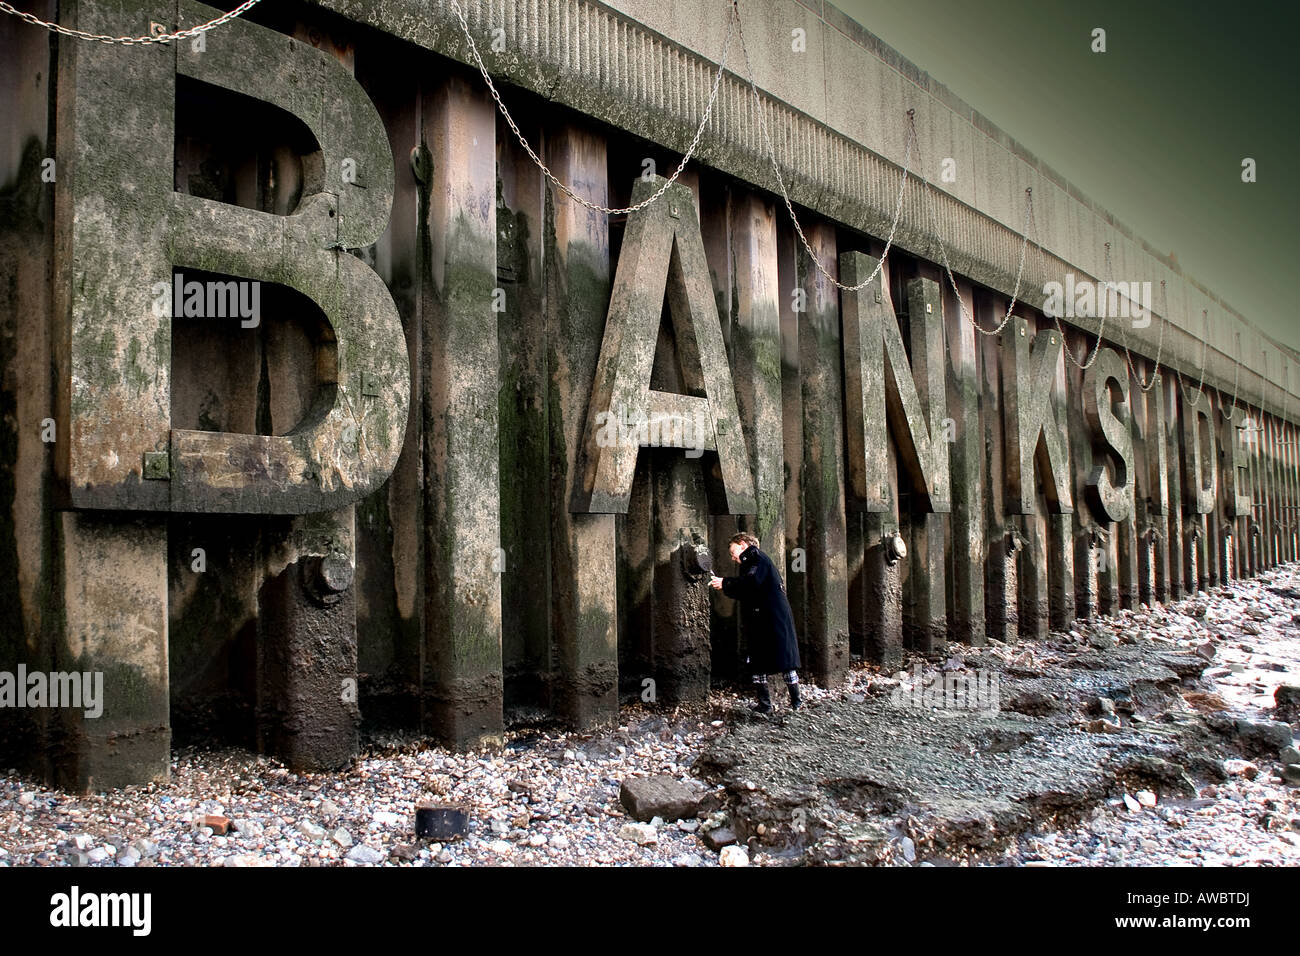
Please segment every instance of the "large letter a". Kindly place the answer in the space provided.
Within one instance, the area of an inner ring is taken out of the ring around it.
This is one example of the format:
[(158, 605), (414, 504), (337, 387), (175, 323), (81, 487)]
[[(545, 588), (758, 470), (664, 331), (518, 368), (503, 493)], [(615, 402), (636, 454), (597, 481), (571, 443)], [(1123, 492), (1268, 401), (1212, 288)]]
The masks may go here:
[[(731, 514), (756, 514), (755, 493), (693, 195), (689, 188), (675, 183), (654, 204), (629, 215), (619, 260), (584, 434), (582, 480), (575, 490), (572, 508), (575, 512), (626, 513), (640, 445), (652, 434), (672, 434), (657, 444), (699, 448), (716, 454), (716, 474), (711, 455), (704, 455), (704, 467), (712, 511)], [(679, 352), (678, 356), (688, 395), (652, 391), (650, 386), (665, 290)], [(651, 196), (665, 180), (638, 180), (631, 195), (634, 204)], [(683, 429), (657, 427), (670, 422), (692, 424), (696, 433), (691, 441), (682, 439)], [(648, 425), (637, 429), (601, 427), (601, 421)], [(613, 433), (618, 440), (601, 440)]]

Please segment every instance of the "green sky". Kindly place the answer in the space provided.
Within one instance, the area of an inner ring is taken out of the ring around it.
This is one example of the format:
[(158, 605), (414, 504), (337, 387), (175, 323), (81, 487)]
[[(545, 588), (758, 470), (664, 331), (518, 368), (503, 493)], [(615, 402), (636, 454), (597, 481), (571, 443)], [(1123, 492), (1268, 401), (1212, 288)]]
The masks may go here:
[[(1175, 254), (1182, 267), (1279, 341), (1300, 349), (1300, 320), (1291, 286), (1298, 271), (1300, 184), (1300, 2), (1236, 3), (1157, 0), (837, 0), (836, 5), (979, 110), (1157, 248)], [(1096, 26), (1106, 29), (1107, 53), (1091, 52), (1091, 33)], [(1256, 159), (1258, 182), (1241, 183), (1242, 158)]]

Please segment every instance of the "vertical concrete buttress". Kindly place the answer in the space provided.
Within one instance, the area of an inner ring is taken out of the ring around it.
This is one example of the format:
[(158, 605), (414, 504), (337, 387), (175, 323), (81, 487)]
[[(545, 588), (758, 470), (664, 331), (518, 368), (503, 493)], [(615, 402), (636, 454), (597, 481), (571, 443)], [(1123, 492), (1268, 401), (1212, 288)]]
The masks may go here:
[[(551, 581), (554, 645), (553, 702), (573, 727), (584, 730), (615, 721), (618, 711), (615, 515), (575, 513), (571, 509), (575, 486), (580, 480), (580, 452), (610, 296), (609, 236), (606, 216), (583, 208), (551, 187), (549, 191), (546, 261), (547, 361), (549, 378), (548, 421), (550, 439)], [(567, 125), (549, 135), (545, 159), (558, 178), (588, 200), (607, 206), (608, 193), (605, 143), (600, 135)]]
[[(797, 251), (798, 280), (806, 310), (798, 315), (798, 340), (801, 378), (803, 439), (803, 539), (807, 560), (806, 583), (807, 614), (801, 638), (804, 664), (817, 684), (828, 687), (837, 685), (847, 673), (849, 652), (844, 471), (843, 388), (839, 298), (837, 290), (816, 267), (801, 244)], [(835, 229), (830, 223), (818, 222), (805, 229), (814, 256), (833, 277), (837, 273)]]
[(429, 230), (431, 293), (423, 338), (425, 373), (422, 413), (424, 418), (426, 599), (425, 726), (453, 747), (466, 748), (503, 742), (503, 691), (500, 536), (498, 405), (500, 364), (493, 302), (497, 281), (495, 109), (488, 94), (456, 74), (439, 83), (425, 102), (425, 134), (432, 160)]

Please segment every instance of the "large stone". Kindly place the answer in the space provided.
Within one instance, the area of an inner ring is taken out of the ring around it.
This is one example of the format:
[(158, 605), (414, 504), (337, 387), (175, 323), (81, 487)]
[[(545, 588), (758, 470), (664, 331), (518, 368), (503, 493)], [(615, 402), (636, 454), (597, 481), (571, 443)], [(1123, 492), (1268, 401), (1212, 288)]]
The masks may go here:
[(750, 862), (748, 854), (745, 848), (733, 845), (723, 848), (719, 860), (721, 866), (726, 867), (745, 867), (749, 866)]
[(701, 838), (707, 847), (716, 852), (736, 842), (737, 838), (733, 830), (727, 827), (720, 827), (703, 833)]
[(1292, 745), (1292, 730), (1290, 725), (1279, 721), (1257, 720), (1238, 718), (1235, 723), (1236, 734), (1246, 749), (1252, 752), (1264, 752), (1272, 755)]
[(623, 781), (620, 792), (621, 803), (635, 820), (646, 822), (657, 816), (669, 821), (695, 816), (699, 809), (702, 795), (666, 774), (647, 778), (633, 777)]
[(1274, 712), (1275, 719), (1293, 724), (1300, 721), (1300, 685), (1282, 684), (1274, 692), (1275, 707)]

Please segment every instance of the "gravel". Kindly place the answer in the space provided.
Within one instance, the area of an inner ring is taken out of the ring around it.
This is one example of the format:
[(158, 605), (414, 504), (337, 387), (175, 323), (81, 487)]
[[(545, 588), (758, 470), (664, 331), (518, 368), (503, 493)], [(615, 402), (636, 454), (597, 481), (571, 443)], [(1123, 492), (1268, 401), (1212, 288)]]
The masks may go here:
[[(698, 756), (748, 718), (746, 698), (716, 691), (706, 704), (664, 712), (626, 706), (619, 728), (595, 736), (526, 728), (509, 731), (504, 749), (456, 754), (409, 736), (374, 737), (350, 770), (296, 775), (275, 760), (237, 749), (187, 749), (175, 753), (170, 783), (88, 795), (63, 794), (9, 770), (0, 775), (0, 866), (343, 866), (590, 865), (707, 866), (788, 865), (735, 843), (711, 851), (709, 836), (735, 839), (729, 814), (735, 794), (702, 784), (691, 767)], [(1290, 566), (1189, 601), (1075, 624), (1072, 633), (1052, 636), (1096, 655), (1137, 643), (1183, 650), (1212, 649), (1203, 678), (1182, 692), (1192, 710), (1244, 722), (1237, 753), (1224, 753), (1223, 780), (1197, 779), (1195, 796), (1133, 791), (1111, 794), (1075, 826), (1020, 834), (996, 852), (938, 855), (908, 838), (891, 860), (898, 865), (1300, 865), (1300, 788), (1284, 783), (1280, 730), (1273, 722), (1273, 694), (1279, 683), (1300, 683), (1300, 601), (1294, 597), (1300, 574)], [(664, 775), (700, 791), (703, 803), (695, 816), (676, 822), (635, 823), (619, 801), (624, 779)], [(442, 845), (414, 837), (414, 808), (420, 800), (464, 804), (471, 810), (467, 836)], [(809, 711), (831, 701), (850, 706), (870, 697), (889, 676), (857, 664), (845, 686), (830, 692), (804, 684)], [(983, 652), (1032, 668), (1036, 645), (974, 649), (951, 645), (949, 655)], [(1097, 718), (1113, 723), (1114, 701), (1094, 698)], [(225, 836), (202, 824), (211, 815), (231, 818)], [(1126, 731), (1142, 724), (1141, 716), (1122, 715)], [(784, 693), (777, 689), (778, 714), (785, 708)]]

